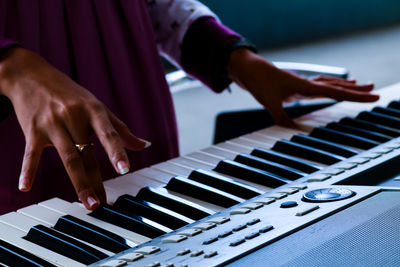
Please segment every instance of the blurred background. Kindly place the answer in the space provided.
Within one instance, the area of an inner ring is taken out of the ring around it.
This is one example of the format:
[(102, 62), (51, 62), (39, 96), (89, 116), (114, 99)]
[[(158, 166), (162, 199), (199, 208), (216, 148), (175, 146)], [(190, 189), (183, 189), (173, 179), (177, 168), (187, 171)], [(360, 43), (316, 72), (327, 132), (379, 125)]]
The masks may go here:
[[(217, 14), (223, 23), (244, 36), (258, 47), (260, 55), (270, 61), (291, 61), (344, 67), (348, 69), (351, 77), (355, 78), (361, 83), (373, 81), (378, 89), (400, 81), (400, 1), (396, 0), (272, 0), (252, 0), (248, 1), (236, 0), (201, 0)], [(257, 109), (261, 106), (246, 92), (234, 85), (231, 86), (231, 92), (226, 91), (217, 95), (196, 81), (186, 81), (171, 86), (177, 115), (180, 138), (180, 148), (183, 155), (211, 145), (213, 140), (215, 117), (220, 112)]]

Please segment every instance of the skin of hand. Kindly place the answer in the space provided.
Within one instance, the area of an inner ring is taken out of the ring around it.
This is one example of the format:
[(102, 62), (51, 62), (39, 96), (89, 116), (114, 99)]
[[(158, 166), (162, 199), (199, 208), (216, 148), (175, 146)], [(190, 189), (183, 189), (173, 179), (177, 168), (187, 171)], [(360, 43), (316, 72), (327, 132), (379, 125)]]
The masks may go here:
[(14, 47), (5, 51), (0, 57), (0, 93), (8, 97), (12, 102), (19, 122), (23, 131), (26, 143), (19, 183), (19, 190), (24, 191), (29, 191), (33, 183), (43, 148), (50, 146), (54, 146), (59, 154), (79, 198), (86, 208), (93, 210), (98, 207), (100, 203), (106, 201), (106, 196), (97, 162), (92, 147), (88, 146), (80, 153), (74, 144), (91, 144), (90, 138), (93, 132), (97, 137), (107, 153), (111, 163), (119, 174), (124, 174), (129, 171), (130, 165), (125, 149), (139, 151), (149, 146), (151, 143), (133, 135), (125, 124), (113, 114), (90, 92), (76, 83), (67, 76), (53, 67), (38, 55), (20, 47)]
[(300, 95), (303, 97), (328, 97), (337, 100), (344, 100), (362, 102), (372, 102), (378, 100), (380, 96), (370, 93), (374, 86), (373, 84), (357, 85), (355, 80), (350, 80), (326, 77), (319, 77), (311, 79), (303, 78), (289, 72), (279, 69), (258, 55), (245, 48), (240, 48), (233, 51), (230, 56), (227, 69), (229, 77), (241, 87), (249, 91), (259, 103), (263, 105), (271, 114), (274, 119), (276, 124), (291, 127), (295, 127), (294, 123), (286, 113), (282, 107), (283, 102), (292, 97)]

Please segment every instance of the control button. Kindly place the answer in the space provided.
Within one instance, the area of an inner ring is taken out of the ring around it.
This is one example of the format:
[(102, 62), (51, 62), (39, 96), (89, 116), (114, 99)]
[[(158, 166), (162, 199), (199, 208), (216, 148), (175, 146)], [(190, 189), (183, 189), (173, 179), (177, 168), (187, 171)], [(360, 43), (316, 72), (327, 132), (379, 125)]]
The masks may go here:
[(338, 175), (345, 172), (343, 171), (345, 170), (338, 168), (334, 168), (330, 169), (326, 171), (325, 170), (323, 174), (329, 175), (331, 176)]
[(307, 182), (321, 182), (326, 180), (332, 177), (330, 176), (332, 175), (324, 174), (317, 174), (307, 179)]
[(191, 250), (187, 248), (183, 250), (182, 250), (178, 252), (177, 251), (177, 256), (183, 256), (191, 252)]
[(295, 214), (297, 216), (303, 216), (309, 213), (318, 209), (319, 209), (319, 206), (318, 205), (314, 205), (302, 210), (303, 211), (300, 211)]
[(375, 153), (382, 154), (386, 154), (393, 151), (394, 149), (390, 147), (384, 147), (382, 148), (376, 149), (372, 152)]
[(182, 241), (187, 239), (187, 236), (183, 235), (172, 235), (167, 237), (166, 237), (162, 239), (162, 243), (178, 243)]
[(208, 230), (213, 228), (217, 226), (216, 225), (215, 223), (203, 222), (205, 223), (200, 223), (192, 227), (195, 228), (203, 230)]
[(250, 213), (251, 210), (250, 209), (240, 208), (236, 208), (238, 209), (234, 209), (230, 211), (230, 215), (240, 215)]
[(133, 251), (136, 253), (140, 253), (146, 255), (152, 254), (156, 252), (160, 251), (160, 248), (155, 246), (145, 246), (141, 248), (138, 248), (140, 249)]
[(153, 263), (147, 265), (147, 267), (157, 267), (161, 266), (161, 263), (157, 261)]
[(349, 160), (350, 162), (351, 163), (361, 164), (359, 165), (364, 164), (370, 161), (370, 160), (366, 158), (359, 157), (357, 158), (351, 159)]
[(303, 190), (307, 188), (307, 185), (297, 184), (299, 185), (292, 186), (288, 188), (295, 188), (301, 190)]
[(274, 198), (266, 197), (264, 198), (259, 198), (255, 200), (254, 201), (254, 202), (259, 203), (266, 205), (270, 204), (276, 201), (275, 200)]
[(178, 233), (180, 235), (190, 236), (194, 236), (203, 232), (202, 231), (201, 229), (191, 228), (187, 228), (189, 229), (186, 229)]
[(263, 207), (263, 204), (259, 203), (249, 203), (242, 205), (241, 208), (249, 209), (251, 210), (255, 210), (260, 208)]
[(322, 188), (318, 189), (310, 190), (303, 195), (303, 201), (314, 202), (325, 202), (336, 201), (344, 199), (351, 197), (355, 195), (355, 192), (346, 188)]
[(127, 262), (123, 260), (111, 260), (109, 261), (108, 261), (100, 265), (102, 267), (116, 267), (123, 266), (127, 264)]
[(174, 264), (172, 263), (167, 263), (160, 266), (161, 267), (174, 267)]
[(365, 154), (362, 155), (362, 157), (369, 159), (375, 159), (381, 156), (381, 154), (372, 152)]
[(139, 260), (140, 259), (144, 257), (143, 254), (137, 253), (128, 253), (123, 255), (119, 257), (118, 258), (118, 259), (130, 262)]
[(300, 189), (294, 188), (287, 188), (280, 190), (279, 193), (294, 194), (300, 191), (298, 190)]
[(234, 232), (230, 231), (225, 231), (227, 232), (224, 232), (218, 235), (219, 238), (223, 238), (232, 234)]
[(230, 246), (237, 246), (245, 242), (245, 239), (239, 239), (230, 243)]
[(246, 224), (241, 224), (243, 225), (239, 225), (233, 228), (232, 230), (236, 232), (244, 229), (247, 227)]
[(255, 232), (250, 234), (244, 237), (247, 239), (252, 239), (260, 235), (259, 232)]
[(215, 256), (219, 253), (216, 251), (212, 251), (210, 252), (205, 254), (204, 257), (205, 258), (210, 258)]
[(289, 194), (281, 192), (275, 192), (277, 193), (270, 194), (267, 196), (275, 199), (280, 199), (284, 198)]
[(186, 264), (182, 264), (178, 267), (188, 267), (188, 265)]
[(283, 208), (290, 208), (294, 207), (298, 205), (296, 201), (288, 201), (281, 203), (280, 207)]
[(250, 226), (251, 225), (253, 225), (259, 223), (261, 220), (258, 218), (254, 218), (256, 219), (253, 219), (247, 222), (246, 224)]
[(231, 220), (230, 219), (229, 217), (215, 217), (210, 219), (206, 222), (216, 223), (217, 224), (222, 224), (227, 222)]
[(196, 257), (203, 254), (205, 252), (202, 250), (199, 250), (192, 252), (190, 256), (192, 257)]
[(397, 177), (393, 179), (396, 181), (400, 181), (400, 177)]
[(215, 237), (211, 238), (207, 240), (206, 239), (203, 243), (203, 245), (207, 245), (215, 242), (218, 240), (218, 237)]
[(268, 225), (260, 229), (259, 230), (260, 233), (265, 233), (272, 230), (273, 229), (275, 228), (271, 225)]
[(358, 165), (355, 163), (343, 163), (337, 166), (336, 167), (336, 168), (345, 170), (349, 170), (354, 168)]

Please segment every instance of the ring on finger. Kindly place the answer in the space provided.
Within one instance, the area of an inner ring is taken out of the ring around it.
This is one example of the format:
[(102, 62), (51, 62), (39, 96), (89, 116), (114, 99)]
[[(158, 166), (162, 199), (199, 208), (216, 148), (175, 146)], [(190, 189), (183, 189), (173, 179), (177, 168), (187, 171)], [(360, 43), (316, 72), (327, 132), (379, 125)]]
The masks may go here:
[(92, 143), (87, 143), (85, 144), (75, 144), (76, 149), (77, 147), (78, 152), (83, 153), (83, 152), (86, 148), (94, 146), (94, 144)]

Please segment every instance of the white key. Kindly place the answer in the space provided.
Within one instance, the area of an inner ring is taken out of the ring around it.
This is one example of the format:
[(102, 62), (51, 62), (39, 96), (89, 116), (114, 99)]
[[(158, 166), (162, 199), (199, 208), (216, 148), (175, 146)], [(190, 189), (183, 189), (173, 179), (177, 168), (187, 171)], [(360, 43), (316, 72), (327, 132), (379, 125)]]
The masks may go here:
[(0, 223), (0, 239), (5, 241), (31, 253), (58, 266), (87, 266), (71, 259), (49, 250), (33, 243), (22, 238), (26, 235), (26, 233), (13, 227), (3, 223)]
[(145, 168), (145, 169), (138, 170), (138, 171), (134, 173), (147, 177), (165, 184), (166, 183), (171, 179), (171, 174), (169, 173), (164, 172), (149, 168)]
[(236, 138), (228, 141), (226, 142), (232, 144), (236, 144), (246, 146), (252, 149), (253, 149), (257, 147), (270, 148), (270, 146), (266, 146), (262, 143), (253, 141), (251, 140), (240, 138)]
[(284, 128), (286, 127), (276, 126), (276, 125), (271, 127), (254, 132), (257, 133), (265, 135), (278, 139), (289, 138), (296, 134), (301, 133), (306, 134), (306, 133), (301, 131), (298, 129)]
[(218, 147), (216, 146), (212, 146), (201, 150), (203, 152), (220, 157), (224, 159), (233, 159), (238, 154)]
[(241, 137), (239, 138), (251, 141), (256, 142), (265, 147), (271, 147), (275, 144), (278, 139), (272, 139), (267, 137), (269, 136), (262, 136), (254, 134), (248, 134)]
[(103, 221), (87, 215), (90, 211), (86, 210), (86, 209), (79, 206), (65, 201), (58, 198), (54, 198), (49, 200), (39, 203), (39, 205), (44, 206), (55, 211), (59, 212), (63, 215), (69, 214), (87, 222), (90, 223), (114, 233), (132, 241), (136, 244), (140, 244), (146, 242), (150, 240), (149, 238), (133, 232), (125, 229)]
[(189, 158), (198, 160), (201, 162), (207, 163), (209, 164), (213, 164), (213, 166), (216, 166), (221, 159), (222, 158), (216, 157), (215, 157), (211, 155), (205, 153), (199, 152), (194, 152), (184, 156), (186, 157), (184, 158)]
[(39, 221), (41, 223), (50, 224), (48, 225), (54, 226), (57, 222), (61, 215), (57, 212), (50, 210), (42, 206), (36, 205), (31, 205), (24, 208), (18, 210), (18, 214), (19, 213), (32, 218)]
[(190, 174), (190, 169), (168, 162), (164, 162), (151, 166), (152, 169), (154, 169), (170, 173), (172, 179), (172, 177), (177, 175), (186, 176)]
[(195, 169), (197, 169), (198, 168), (207, 170), (212, 168), (215, 166), (212, 164), (204, 163), (200, 162), (197, 160), (195, 160), (183, 157), (180, 157), (169, 160), (168, 162), (181, 166), (188, 167)]
[(253, 150), (252, 149), (245, 146), (238, 145), (230, 143), (224, 142), (217, 144), (214, 146), (217, 147), (231, 151), (237, 153), (249, 153)]
[(53, 226), (49, 224), (44, 222), (38, 222), (38, 221), (31, 218), (23, 215), (16, 212), (11, 212), (0, 216), (0, 220), (1, 222), (9, 225), (17, 229), (26, 233), (34, 226), (40, 224), (42, 224), (48, 227), (49, 227)]

